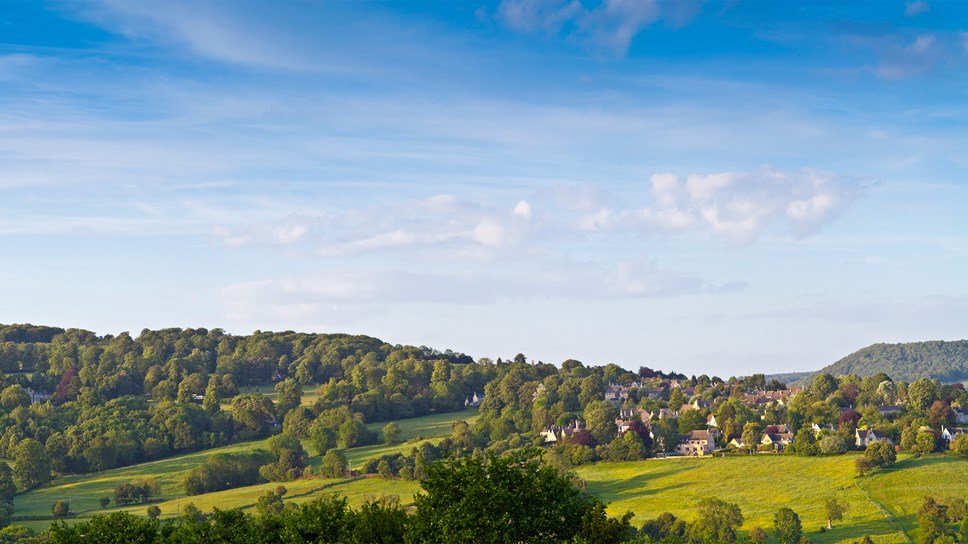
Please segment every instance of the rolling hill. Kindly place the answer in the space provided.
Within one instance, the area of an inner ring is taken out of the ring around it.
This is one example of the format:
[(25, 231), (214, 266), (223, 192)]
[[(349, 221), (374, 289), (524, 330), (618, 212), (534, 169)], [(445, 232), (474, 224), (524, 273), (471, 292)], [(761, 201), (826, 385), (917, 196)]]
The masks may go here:
[(836, 376), (854, 373), (863, 377), (881, 372), (885, 373), (897, 381), (912, 381), (922, 378), (935, 378), (943, 382), (955, 382), (968, 379), (968, 340), (956, 341), (932, 341), (896, 344), (874, 344), (849, 355), (834, 363), (818, 371)]

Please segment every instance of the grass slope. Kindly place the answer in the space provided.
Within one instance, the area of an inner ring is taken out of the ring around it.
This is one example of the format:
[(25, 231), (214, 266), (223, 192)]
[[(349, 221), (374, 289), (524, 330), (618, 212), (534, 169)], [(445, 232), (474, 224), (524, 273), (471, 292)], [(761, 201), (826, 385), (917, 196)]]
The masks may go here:
[[(264, 446), (264, 441), (255, 441), (222, 447), (93, 474), (75, 475), (56, 479), (51, 485), (18, 495), (15, 499), (15, 517), (50, 517), (52, 504), (58, 500), (69, 500), (73, 512), (83, 517), (115, 509), (101, 510), (98, 502), (101, 497), (113, 497), (115, 488), (122, 483), (138, 478), (155, 477), (161, 485), (164, 502), (157, 503), (168, 514), (177, 510), (179, 504), (193, 502), (205, 512), (213, 506), (228, 508), (253, 504), (258, 497), (279, 484), (265, 484), (198, 496), (185, 499), (183, 481), (186, 474), (214, 454), (256, 449)], [(400, 452), (405, 454), (424, 441), (438, 442), (442, 435), (449, 434), (452, 422), (461, 418), (472, 423), (479, 417), (477, 408), (454, 413), (436, 414), (396, 421), (401, 430), (401, 439), (407, 442), (388, 445), (380, 444), (350, 449), (345, 452), (352, 466), (357, 466), (369, 458)], [(320, 479), (285, 483), (286, 487), (292, 490), (287, 499), (304, 500), (311, 489), (333, 487), (330, 491), (339, 491), (356, 503), (361, 502), (365, 496), (377, 496), (384, 494), (400, 495), (402, 501), (409, 501), (418, 484), (411, 482), (389, 482), (384, 479), (360, 479), (335, 483)], [(14, 521), (42, 530), (50, 524), (48, 520), (27, 522)], [(309, 463), (318, 469), (321, 459), (316, 456), (309, 459)], [(368, 426), (379, 432), (386, 423), (374, 423)], [(144, 513), (144, 504), (129, 510)]]
[[(913, 537), (916, 523), (912, 515), (925, 495), (964, 495), (968, 489), (968, 460), (945, 457), (902, 460), (898, 468), (876, 473), (859, 479), (854, 476), (853, 465), (855, 454), (836, 457), (807, 458), (780, 456), (734, 457), (705, 459), (674, 459), (620, 463), (600, 463), (580, 468), (577, 472), (586, 483), (589, 491), (609, 503), (609, 514), (617, 515), (630, 511), (636, 514), (633, 523), (637, 524), (666, 511), (689, 520), (694, 519), (696, 503), (703, 498), (714, 497), (740, 505), (746, 520), (744, 530), (758, 526), (770, 531), (774, 513), (783, 506), (790, 506), (800, 515), (806, 534), (817, 544), (854, 542), (868, 534), (878, 543), (909, 542), (879, 507), (868, 499), (858, 484), (897, 519), (904, 531)], [(837, 496), (851, 505), (845, 520), (835, 525), (833, 530), (820, 534), (819, 528), (826, 525), (822, 502), (830, 496)]]
[(877, 473), (874, 477), (860, 480), (859, 485), (875, 500), (881, 503), (899, 523), (905, 532), (917, 541), (918, 531), (917, 512), (925, 496), (932, 496), (938, 499), (948, 496), (965, 498), (968, 494), (968, 460), (947, 456), (933, 456), (921, 459), (908, 458), (900, 461), (890, 468)]

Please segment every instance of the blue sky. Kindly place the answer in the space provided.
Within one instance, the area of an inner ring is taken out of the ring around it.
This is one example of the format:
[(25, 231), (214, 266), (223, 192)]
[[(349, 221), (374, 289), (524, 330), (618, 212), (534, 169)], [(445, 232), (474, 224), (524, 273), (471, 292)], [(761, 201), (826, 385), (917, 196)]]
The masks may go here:
[(4, 2), (0, 8), (0, 321), (86, 327), (105, 334), (169, 326), (221, 327), (234, 333), (284, 329), (371, 334), (394, 343), (421, 344), (495, 358), (517, 354), (556, 363), (566, 358), (723, 375), (816, 369), (870, 343), (965, 338), (968, 317), (968, 4), (960, 2), (702, 2), (569, 0), (478, 2)]

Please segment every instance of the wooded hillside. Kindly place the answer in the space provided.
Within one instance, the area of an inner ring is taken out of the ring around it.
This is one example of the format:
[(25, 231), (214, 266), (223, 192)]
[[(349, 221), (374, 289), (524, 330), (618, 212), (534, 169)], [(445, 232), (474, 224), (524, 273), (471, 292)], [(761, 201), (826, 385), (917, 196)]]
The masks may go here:
[(857, 351), (817, 372), (837, 376), (855, 374), (863, 377), (883, 372), (898, 381), (912, 381), (922, 378), (937, 379), (943, 382), (954, 382), (968, 379), (968, 339), (957, 341), (933, 341), (897, 344), (875, 344)]

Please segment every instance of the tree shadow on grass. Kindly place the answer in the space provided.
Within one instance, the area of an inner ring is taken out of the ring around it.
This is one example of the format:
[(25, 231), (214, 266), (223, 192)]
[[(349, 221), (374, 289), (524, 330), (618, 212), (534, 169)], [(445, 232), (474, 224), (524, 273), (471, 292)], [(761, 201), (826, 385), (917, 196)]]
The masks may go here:
[(865, 536), (870, 535), (874, 540), (880, 537), (899, 536), (901, 535), (893, 528), (890, 523), (885, 520), (873, 520), (851, 523), (848, 519), (835, 525), (833, 529), (822, 533), (815, 531), (810, 531), (807, 535), (815, 544), (823, 544), (829, 542), (840, 542), (845, 540), (854, 541), (859, 541)]
[(642, 473), (629, 478), (597, 481), (588, 483), (587, 489), (590, 493), (610, 502), (624, 498), (629, 495), (640, 497), (653, 495), (680, 488), (689, 487), (690, 483), (686, 482), (660, 487), (650, 486), (656, 479), (672, 477), (682, 472), (690, 471), (693, 467), (682, 466), (662, 472), (659, 476), (653, 473)]

